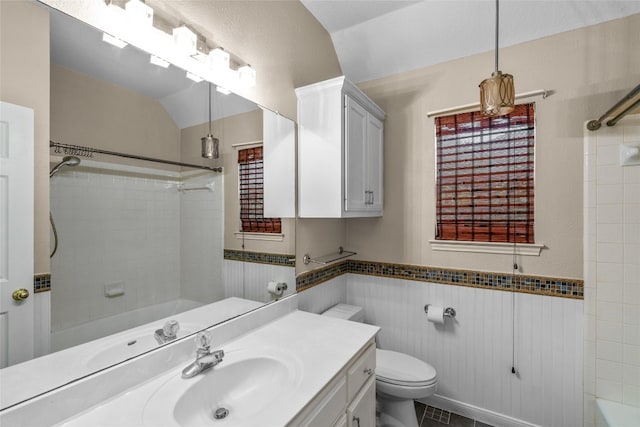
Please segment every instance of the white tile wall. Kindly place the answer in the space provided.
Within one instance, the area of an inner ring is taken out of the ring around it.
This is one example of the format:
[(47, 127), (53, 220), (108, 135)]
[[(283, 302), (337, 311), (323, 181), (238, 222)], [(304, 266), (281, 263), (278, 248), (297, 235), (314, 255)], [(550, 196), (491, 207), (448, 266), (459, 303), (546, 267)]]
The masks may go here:
[[(585, 261), (585, 348), (595, 347), (595, 353), (585, 353), (585, 425), (593, 425), (593, 398), (598, 397), (640, 407), (640, 388), (638, 381), (640, 356), (640, 166), (620, 166), (618, 152), (621, 144), (640, 145), (640, 116), (629, 116), (612, 128), (604, 127), (596, 132), (585, 131), (585, 169), (584, 173), (585, 233), (584, 245)], [(595, 388), (586, 386), (595, 383)]]
[(181, 297), (189, 300), (210, 302), (219, 300), (224, 298), (223, 248), (224, 234), (223, 175), (204, 174), (182, 181), (184, 188), (206, 188), (210, 190), (186, 191), (180, 193), (180, 245)]
[[(52, 279), (52, 320), (51, 329), (54, 334), (83, 323), (111, 317), (130, 310), (183, 298), (199, 301), (222, 294), (222, 221), (220, 217), (222, 198), (222, 177), (209, 174), (204, 178), (217, 190), (213, 192), (181, 193), (177, 191), (177, 180), (163, 177), (159, 170), (156, 175), (143, 174), (134, 170), (125, 172), (94, 168), (96, 162), (92, 162), (93, 167), (66, 168), (51, 179), (51, 209), (59, 235), (59, 249), (51, 261)], [(104, 284), (123, 281), (125, 289), (125, 295), (108, 298), (104, 294)], [(219, 261), (212, 260), (218, 254)]]

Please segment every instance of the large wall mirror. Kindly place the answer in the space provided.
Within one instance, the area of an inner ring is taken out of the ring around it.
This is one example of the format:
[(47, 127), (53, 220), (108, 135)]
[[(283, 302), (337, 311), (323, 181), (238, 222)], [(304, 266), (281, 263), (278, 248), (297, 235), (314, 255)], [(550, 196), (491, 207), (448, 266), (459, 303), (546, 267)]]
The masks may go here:
[[(294, 159), (294, 122), (232, 93), (224, 93), (212, 84), (187, 79), (184, 71), (171, 65), (150, 62), (150, 55), (130, 45), (123, 48), (104, 42), (101, 31), (51, 8), (51, 149), (50, 156), (51, 262), (50, 305), (36, 315), (36, 324), (49, 325), (38, 339), (48, 341), (50, 351), (39, 358), (3, 369), (4, 379), (21, 373), (20, 364), (36, 373), (41, 393), (169, 343), (178, 321), (177, 340), (295, 292), (295, 219), (293, 214), (246, 231), (260, 215), (263, 191), (289, 185), (280, 173), (270, 180), (268, 171), (284, 157)], [(201, 139), (209, 133), (219, 140), (219, 159), (203, 158)], [(5, 408), (30, 397), (19, 392), (1, 405)], [(144, 160), (137, 157), (168, 160), (170, 164)]]

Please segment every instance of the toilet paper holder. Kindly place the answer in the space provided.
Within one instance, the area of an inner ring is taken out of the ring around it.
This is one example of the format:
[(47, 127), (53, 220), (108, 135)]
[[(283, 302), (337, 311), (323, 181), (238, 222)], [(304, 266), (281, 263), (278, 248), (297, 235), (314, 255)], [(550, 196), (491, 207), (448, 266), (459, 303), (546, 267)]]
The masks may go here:
[[(455, 309), (451, 307), (448, 307), (444, 309), (444, 311), (443, 315), (446, 317), (454, 318), (456, 317), (456, 313)], [(425, 314), (428, 313), (429, 306), (432, 304), (427, 304), (424, 306), (424, 310)]]

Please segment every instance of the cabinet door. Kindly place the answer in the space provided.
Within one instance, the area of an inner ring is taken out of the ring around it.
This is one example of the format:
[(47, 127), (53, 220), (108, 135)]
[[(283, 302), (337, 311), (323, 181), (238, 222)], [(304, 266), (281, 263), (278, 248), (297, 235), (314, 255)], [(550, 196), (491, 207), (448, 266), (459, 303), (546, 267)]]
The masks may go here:
[(367, 137), (367, 121), (368, 113), (363, 107), (347, 95), (345, 95), (345, 135), (344, 139), (345, 161), (344, 169), (345, 179), (345, 204), (344, 208), (346, 212), (353, 211), (361, 211), (367, 209), (368, 196), (367, 179), (365, 164)]
[(348, 427), (375, 427), (376, 423), (375, 410), (376, 412), (375, 389), (375, 378), (371, 377), (360, 392), (347, 408), (347, 415)]
[(366, 168), (366, 191), (369, 191), (368, 210), (379, 211), (382, 215), (383, 203), (383, 146), (384, 132), (383, 123), (370, 113), (367, 118), (367, 131), (366, 158), (365, 162)]

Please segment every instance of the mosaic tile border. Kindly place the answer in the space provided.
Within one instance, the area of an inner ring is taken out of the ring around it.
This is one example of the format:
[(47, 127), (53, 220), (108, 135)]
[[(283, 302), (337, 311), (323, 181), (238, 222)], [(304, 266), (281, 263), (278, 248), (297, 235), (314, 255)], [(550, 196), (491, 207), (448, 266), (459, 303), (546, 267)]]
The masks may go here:
[(295, 255), (254, 252), (238, 250), (224, 249), (224, 259), (256, 263), (276, 265), (290, 267), (295, 267)]
[(34, 280), (33, 285), (34, 293), (47, 292), (51, 291), (51, 274), (47, 273), (45, 274), (40, 274), (34, 275)]
[(300, 274), (296, 278), (296, 291), (299, 292), (310, 288), (344, 274), (349, 273), (349, 260), (330, 264), (325, 267)]
[(375, 276), (471, 287), (552, 296), (576, 299), (584, 299), (584, 281), (579, 279), (571, 279), (501, 273), (451, 269), (435, 267), (352, 260), (349, 260), (323, 268), (304, 273), (297, 277), (296, 288), (299, 292), (345, 273), (351, 273)]

